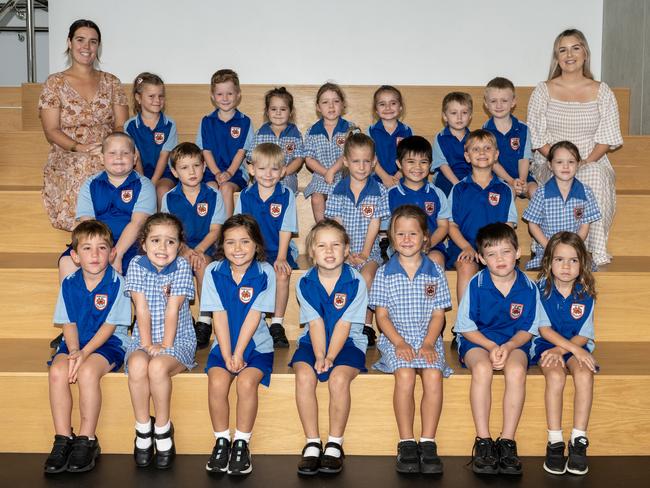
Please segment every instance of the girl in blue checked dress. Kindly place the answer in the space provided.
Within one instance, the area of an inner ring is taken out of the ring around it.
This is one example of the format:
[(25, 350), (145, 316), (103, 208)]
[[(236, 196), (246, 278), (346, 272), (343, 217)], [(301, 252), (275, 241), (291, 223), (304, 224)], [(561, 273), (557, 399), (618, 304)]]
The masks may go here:
[[(442, 379), (453, 373), (445, 361), (442, 333), (446, 309), (451, 307), (451, 299), (444, 270), (423, 253), (428, 240), (427, 214), (416, 205), (404, 205), (397, 208), (391, 218), (389, 236), (395, 252), (389, 261), (379, 269), (370, 294), (369, 304), (375, 307), (377, 323), (382, 332), (378, 344), (382, 357), (372, 367), (387, 373), (393, 373), (395, 380), (394, 397), (394, 407), (400, 438), (396, 468), (401, 473), (420, 473), (433, 474), (442, 472), (442, 464), (437, 454), (435, 437), (442, 406), (443, 390)], [(420, 442), (416, 444), (413, 427), (415, 408), (414, 391), (417, 374), (421, 377), (423, 389), (421, 408), (422, 428)]]
[[(274, 312), (276, 284), (273, 266), (265, 262), (264, 244), (259, 225), (250, 215), (238, 214), (225, 221), (217, 245), (216, 260), (206, 268), (202, 290), (201, 311), (213, 313), (215, 340), (207, 360), (209, 410), (216, 442), (205, 470), (211, 472), (227, 472), (234, 475), (243, 475), (252, 472), (252, 467), (249, 446), (258, 406), (258, 388), (260, 383), (268, 387), (273, 365), (273, 340), (265, 321), (265, 312)], [(235, 434), (231, 446), (229, 424), (229, 393), (231, 384), (237, 378), (237, 409)]]
[[(146, 254), (133, 259), (126, 276), (126, 289), (130, 294), (135, 306), (136, 322), (131, 342), (127, 349), (126, 358), (129, 388), (136, 421), (136, 435), (134, 453), (136, 465), (140, 467), (148, 466), (154, 459), (154, 438), (155, 442), (155, 463), (157, 468), (164, 469), (170, 467), (175, 456), (175, 448), (173, 440), (174, 430), (170, 420), (170, 405), (173, 376), (195, 366), (196, 339), (188, 301), (194, 297), (193, 275), (189, 263), (177, 254), (183, 242), (182, 225), (176, 216), (164, 213), (155, 213), (146, 220), (142, 230), (141, 245)], [(150, 399), (154, 402), (155, 418), (150, 416)]]
[(318, 89), (316, 100), (316, 111), (321, 114), (321, 119), (312, 126), (305, 135), (305, 159), (306, 165), (313, 173), (312, 179), (304, 191), (305, 198), (311, 197), (312, 209), (316, 223), (323, 221), (326, 201), (334, 186), (341, 178), (341, 170), (343, 166), (342, 154), (347, 135), (352, 125), (351, 123), (341, 117), (345, 107), (345, 97), (341, 88), (333, 83), (326, 83)]

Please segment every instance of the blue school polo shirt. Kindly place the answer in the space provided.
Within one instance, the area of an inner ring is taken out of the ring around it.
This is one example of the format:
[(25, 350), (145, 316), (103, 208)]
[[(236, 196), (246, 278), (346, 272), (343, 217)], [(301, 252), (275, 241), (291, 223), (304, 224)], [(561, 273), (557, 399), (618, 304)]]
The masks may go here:
[(447, 125), (434, 139), (433, 150), (433, 161), (431, 167), (432, 172), (436, 171), (435, 183), (447, 196), (451, 192), (452, 183), (437, 169), (444, 164), (448, 164), (456, 177), (460, 180), (471, 174), (471, 165), (466, 161), (464, 153), (465, 151), (464, 146), (470, 131), (466, 128), (464, 136), (462, 140), (458, 140), (451, 132)]
[(106, 343), (123, 348), (128, 341), (127, 330), (131, 322), (131, 304), (124, 292), (124, 279), (110, 265), (99, 284), (92, 290), (88, 291), (83, 275), (83, 270), (79, 269), (65, 278), (61, 284), (53, 320), (54, 324), (76, 324), (80, 344), (84, 344), (91, 340), (104, 323), (117, 326), (113, 334)]
[[(293, 233), (298, 233), (296, 202), (293, 192), (281, 184), (277, 184), (271, 196), (265, 201), (260, 198), (258, 182), (241, 191), (233, 214), (248, 214), (253, 216), (259, 225), (262, 232), (268, 263), (274, 263), (277, 258), (281, 230)], [(298, 249), (294, 242), (290, 241), (287, 257), (287, 261), (292, 268), (297, 269)]]
[(484, 124), (483, 128), (489, 131), (496, 137), (499, 154), (498, 161), (512, 178), (519, 178), (519, 173), (518, 162), (522, 159), (532, 160), (532, 153), (530, 139), (528, 136), (528, 127), (513, 116), (511, 115), (512, 126), (506, 134), (501, 133), (497, 128), (492, 117)]
[(112, 232), (114, 242), (118, 241), (125, 227), (131, 220), (133, 213), (138, 212), (150, 215), (156, 212), (157, 207), (155, 190), (150, 180), (134, 171), (131, 172), (120, 186), (115, 187), (110, 181), (105, 170), (92, 176), (85, 181), (80, 190), (77, 203), (76, 218), (89, 217), (96, 219), (108, 225)]
[(146, 125), (139, 114), (127, 120), (124, 126), (124, 130), (132, 137), (139, 152), (144, 171), (144, 175), (149, 178), (153, 176), (161, 151), (170, 151), (174, 149), (178, 143), (178, 136), (175, 122), (163, 113), (161, 113), (156, 127), (152, 130)]
[(296, 292), (300, 307), (300, 323), (305, 324), (303, 332), (298, 340), (299, 344), (312, 345), (309, 333), (309, 322), (320, 318), (324, 321), (326, 340), (326, 346), (329, 347), (330, 341), (336, 325), (340, 319), (351, 323), (350, 332), (346, 343), (358, 348), (365, 354), (367, 346), (367, 339), (363, 334), (363, 330), (368, 302), (367, 289), (363, 277), (348, 264), (343, 264), (341, 274), (331, 294), (327, 292), (319, 280), (317, 267), (313, 267), (302, 276), (296, 286)]
[(391, 214), (400, 206), (408, 204), (416, 205), (426, 212), (429, 234), (433, 234), (438, 226), (437, 219), (450, 219), (451, 211), (447, 198), (441, 190), (427, 182), (419, 190), (413, 190), (404, 184), (404, 178), (402, 178), (399, 183), (388, 191), (389, 205)]
[(397, 126), (393, 133), (388, 133), (385, 128), (382, 121), (380, 120), (368, 127), (367, 133), (372, 138), (375, 143), (375, 150), (378, 161), (381, 167), (390, 175), (394, 175), (399, 169), (396, 164), (397, 152), (397, 146), (402, 139), (413, 135), (412, 130), (409, 126), (398, 120)]
[[(171, 213), (179, 218), (183, 224), (183, 228), (187, 245), (193, 249), (204, 239), (209, 232), (211, 225), (217, 224), (221, 225), (226, 221), (226, 216), (223, 199), (217, 190), (202, 182), (195, 204), (191, 204), (183, 192), (181, 182), (176, 187), (165, 194), (162, 199), (161, 206), (161, 212)], [(211, 257), (214, 253), (214, 247), (212, 246), (204, 252)]]

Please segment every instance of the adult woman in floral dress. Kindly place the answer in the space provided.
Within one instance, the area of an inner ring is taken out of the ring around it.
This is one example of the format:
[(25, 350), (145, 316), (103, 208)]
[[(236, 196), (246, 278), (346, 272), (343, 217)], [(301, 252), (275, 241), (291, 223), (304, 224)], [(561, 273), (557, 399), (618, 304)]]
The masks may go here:
[(74, 22), (70, 27), (67, 40), (67, 51), (71, 64), (67, 70), (50, 75), (44, 85), (39, 101), (40, 116), (45, 136), (51, 146), (44, 172), (44, 182), (43, 197), (45, 208), (54, 227), (69, 230), (73, 229), (77, 197), (81, 184), (91, 175), (102, 169), (101, 144), (104, 138), (115, 130), (121, 130), (128, 116), (127, 99), (119, 79), (109, 73), (98, 70), (95, 66), (101, 41), (101, 34), (97, 25), (89, 20), (82, 19)]

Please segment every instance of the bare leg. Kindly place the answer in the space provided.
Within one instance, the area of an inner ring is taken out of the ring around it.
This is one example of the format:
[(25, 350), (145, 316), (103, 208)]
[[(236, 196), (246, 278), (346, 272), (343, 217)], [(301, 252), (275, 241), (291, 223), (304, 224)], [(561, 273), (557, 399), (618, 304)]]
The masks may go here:
[(156, 190), (158, 206), (158, 210), (160, 210), (160, 205), (162, 201), (163, 196), (169, 191), (175, 187), (174, 182), (168, 178), (161, 178), (156, 185)]
[(358, 369), (347, 366), (336, 366), (332, 371), (329, 377), (328, 384), (330, 396), (329, 413), (330, 421), (329, 432), (331, 436), (338, 437), (343, 437), (349, 415), (351, 403), (350, 386), (351, 382), (359, 373)]
[(545, 405), (548, 430), (552, 430), (556, 431), (562, 429), (562, 419), (563, 397), (566, 380), (566, 371), (562, 366), (540, 367), (545, 377)]
[(477, 435), (478, 437), (485, 438), (491, 437), (489, 429), (489, 420), (491, 408), (491, 391), (493, 372), (492, 364), (487, 351), (478, 347), (470, 350), (465, 355), (464, 360), (472, 375), (470, 391), (470, 402)]
[(286, 274), (281, 272), (276, 274), (276, 290), (275, 309), (274, 316), (279, 317), (283, 317), (285, 316), (289, 295), (290, 279), (291, 273)]
[(428, 253), (429, 260), (430, 259), (437, 264), (444, 270), (445, 268), (445, 259), (443, 255), (440, 251), (436, 250), (433, 250)]
[(48, 373), (49, 391), (49, 395), (51, 410), (56, 435), (72, 436), (71, 418), (72, 404), (73, 404), (68, 377), (69, 366), (68, 365), (68, 355), (64, 354), (59, 354), (54, 359)]
[(81, 421), (80, 424), (80, 435), (91, 437), (95, 436), (96, 428), (101, 408), (102, 397), (100, 385), (101, 378), (113, 368), (104, 357), (99, 354), (92, 353), (84, 362), (78, 370), (77, 380), (79, 391), (79, 405)]
[(258, 388), (263, 376), (263, 372), (256, 368), (251, 367), (245, 369), (239, 373), (236, 383), (237, 393), (237, 419), (236, 423), (237, 429), (241, 432), (252, 432), (258, 409)]
[(574, 403), (574, 414), (573, 427), (579, 430), (586, 431), (588, 425), (593, 399), (593, 389), (594, 379), (593, 374), (588, 368), (580, 366), (573, 356), (568, 360), (567, 365), (573, 377), (575, 390)]
[(477, 263), (473, 261), (456, 261), (455, 266), (457, 273), (457, 299), (459, 304), (469, 282), (473, 275), (477, 273), (479, 268)]
[(423, 395), (421, 405), (422, 437), (434, 439), (436, 434), (442, 408), (443, 394), (443, 387), (441, 370), (436, 369), (422, 369), (420, 372), (423, 388)]
[(150, 392), (148, 371), (149, 365), (149, 355), (143, 351), (135, 351), (129, 355), (128, 364), (128, 383), (135, 419), (139, 423), (144, 424), (149, 422), (150, 416)]
[(221, 185), (220, 189), (224, 202), (224, 206), (227, 218), (233, 215), (234, 207), (234, 193), (240, 190), (239, 186), (235, 184), (230, 182), (226, 182)]
[(313, 369), (309, 364), (302, 362), (298, 362), (293, 365), (295, 373), (295, 390), (296, 402), (298, 411), (306, 438), (316, 438), (320, 437), (318, 423), (318, 404), (316, 394), (316, 389), (318, 381), (315, 373)]
[(230, 387), (234, 377), (230, 372), (220, 367), (213, 367), (208, 370), (208, 391), (209, 411), (214, 432), (222, 432), (229, 429), (229, 415), (230, 411), (228, 397)]
[(524, 405), (525, 397), (526, 378), (528, 365), (528, 360), (525, 353), (519, 349), (514, 349), (507, 358), (504, 368), (505, 386), (503, 401), (503, 424), (501, 437), (508, 439), (514, 440), (516, 431)]
[(153, 402), (157, 426), (162, 426), (166, 425), (170, 418), (170, 407), (172, 388), (171, 377), (183, 371), (187, 368), (175, 358), (168, 355), (160, 355), (150, 359), (149, 363), (148, 372), (151, 395)]
[(326, 202), (326, 195), (319, 193), (313, 193), (311, 196), (311, 201), (313, 216), (314, 214), (315, 223), (317, 223), (324, 219), (325, 208)]
[(394, 382), (393, 406), (399, 433), (400, 439), (407, 439), (414, 438), (413, 427), (415, 411), (414, 392), (416, 377), (416, 373), (415, 369), (409, 368), (400, 368), (393, 372), (395, 384)]

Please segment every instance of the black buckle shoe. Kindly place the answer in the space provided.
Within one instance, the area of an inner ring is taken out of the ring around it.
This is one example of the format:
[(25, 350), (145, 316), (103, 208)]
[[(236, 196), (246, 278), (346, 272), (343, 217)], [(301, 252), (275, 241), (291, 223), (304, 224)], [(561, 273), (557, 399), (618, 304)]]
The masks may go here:
[(498, 438), (496, 443), (499, 461), (499, 473), (503, 474), (516, 475), (522, 474), (522, 465), (517, 453), (517, 448), (515, 440)]
[(73, 433), (72, 437), (68, 437), (63, 435), (55, 435), (52, 449), (44, 465), (44, 472), (48, 474), (56, 474), (67, 470), (68, 466), (68, 462), (72, 449), (75, 437)]
[(194, 326), (198, 349), (202, 349), (208, 346), (209, 344), (212, 333), (212, 326), (209, 324), (201, 321), (199, 316), (199, 321), (195, 322)]
[(329, 442), (325, 445), (324, 452), (329, 448), (334, 448), (339, 450), (341, 454), (339, 457), (332, 456), (324, 454), (321, 459), (321, 464), (318, 472), (329, 474), (336, 474), (342, 471), (343, 465), (343, 460), (345, 456), (342, 446), (340, 444), (333, 442)]
[(234, 440), (230, 453), (227, 471), (229, 475), (245, 475), (252, 472), (252, 463), (248, 443), (242, 439)]
[(546, 454), (545, 461), (543, 465), (544, 470), (552, 474), (560, 475), (565, 473), (567, 461), (564, 455), (565, 446), (564, 442), (551, 443), (549, 442), (546, 448)]
[(206, 466), (206, 470), (209, 472), (226, 472), (228, 469), (228, 464), (230, 452), (230, 443), (229, 439), (220, 436), (216, 441), (210, 458)]
[(71, 453), (68, 462), (68, 466), (67, 470), (70, 472), (84, 472), (92, 470), (101, 451), (97, 438), (91, 440), (86, 436), (77, 436), (74, 440)]
[(170, 424), (170, 428), (167, 432), (159, 434), (154, 433), (154, 439), (159, 440), (170, 438), (172, 442), (171, 448), (165, 451), (163, 451), (156, 449), (155, 464), (157, 469), (166, 469), (170, 468), (176, 455), (174, 440), (174, 429), (173, 424)]
[(415, 441), (407, 440), (398, 443), (397, 450), (398, 452), (396, 462), (396, 471), (399, 473), (411, 474), (409, 473), (419, 473), (420, 469), (418, 446)]
[(363, 330), (363, 334), (367, 336), (368, 342), (368, 347), (374, 347), (376, 343), (376, 334), (375, 330), (371, 327), (366, 325), (364, 325)]
[[(136, 437), (134, 440), (134, 449), (133, 453), (136, 466), (141, 467), (146, 467), (150, 465), (154, 458), (154, 428), (155, 420), (152, 416), (150, 419), (151, 430), (147, 433), (142, 433), (136, 430), (135, 433)], [(137, 438), (146, 439), (151, 439), (151, 445), (147, 448), (142, 449), (137, 447)]]
[(420, 463), (420, 473), (425, 474), (441, 474), (443, 471), (443, 465), (441, 460), (437, 453), (437, 447), (436, 442), (428, 441), (418, 443)]
[(270, 333), (273, 339), (274, 348), (289, 348), (289, 342), (286, 336), (285, 329), (281, 324), (277, 323), (272, 323), (269, 328)]
[[(309, 476), (316, 475), (319, 471), (322, 454), (322, 443), (318, 442), (310, 442), (305, 445), (302, 451), (302, 457), (298, 465), (297, 471), (299, 475), (304, 475)], [(319, 455), (315, 457), (313, 456), (305, 456), (305, 453), (309, 447), (316, 447), (319, 451)]]
[(498, 474), (498, 462), (496, 454), (496, 447), (493, 440), (490, 438), (482, 438), (476, 437), (473, 449), (471, 462), (473, 472), (479, 474)]
[(568, 459), (566, 469), (569, 473), (576, 475), (585, 475), (588, 471), (588, 461), (586, 452), (589, 442), (587, 438), (583, 436), (578, 436), (573, 442), (569, 442), (568, 453)]

